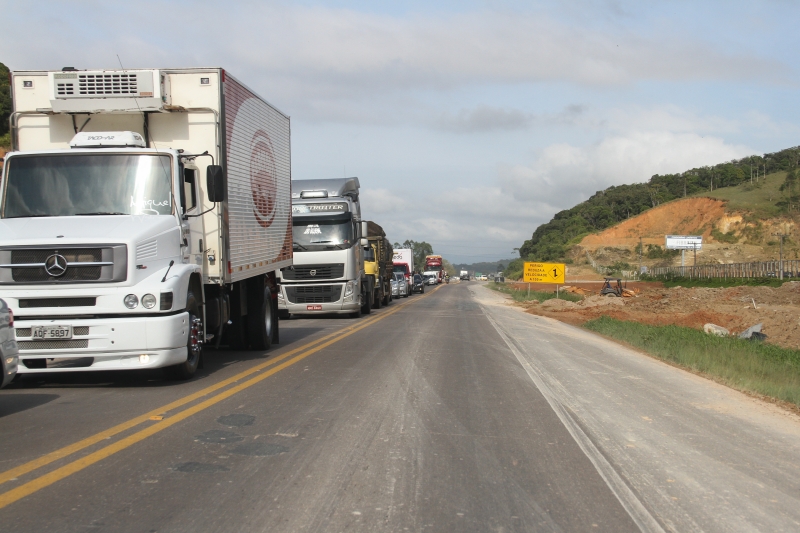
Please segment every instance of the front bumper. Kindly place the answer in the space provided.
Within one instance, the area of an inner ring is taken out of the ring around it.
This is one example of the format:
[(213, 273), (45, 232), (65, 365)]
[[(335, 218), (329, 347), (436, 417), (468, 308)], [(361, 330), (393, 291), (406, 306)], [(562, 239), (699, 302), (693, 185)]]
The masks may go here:
[[(123, 370), (158, 368), (186, 362), (189, 328), (189, 316), (186, 311), (175, 315), (98, 319), (63, 318), (15, 320), (15, 324), (20, 363), (18, 369), (19, 374), (49, 372)], [(73, 325), (73, 338), (69, 340), (31, 340), (30, 327), (39, 325)], [(27, 368), (25, 360), (47, 360), (47, 368)]]
[[(324, 314), (328, 313), (335, 314), (349, 314), (358, 311), (361, 307), (361, 295), (357, 290), (349, 296), (344, 296), (345, 283), (307, 284), (284, 282), (281, 286), (278, 301), (278, 309), (297, 315)], [(336, 290), (318, 294), (309, 290), (320, 287), (331, 288)], [(325, 301), (325, 294), (333, 294), (337, 296), (334, 301)]]

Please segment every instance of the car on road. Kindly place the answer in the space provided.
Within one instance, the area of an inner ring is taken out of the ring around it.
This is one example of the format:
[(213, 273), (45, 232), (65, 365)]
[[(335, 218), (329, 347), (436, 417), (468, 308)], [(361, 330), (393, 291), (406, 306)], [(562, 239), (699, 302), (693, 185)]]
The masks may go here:
[(438, 280), (435, 274), (430, 274), (426, 275), (424, 280), (425, 284), (430, 285), (436, 285)]
[(16, 375), (19, 362), (18, 351), (18, 346), (15, 337), (14, 320), (13, 313), (2, 299), (0, 299), (0, 356), (2, 359), (2, 378), (0, 378), (0, 388), (4, 387), (10, 383)]
[(408, 283), (403, 273), (404, 272), (394, 272), (393, 284), (392, 288), (393, 292), (393, 296), (401, 297), (408, 297), (410, 292)]
[(419, 274), (415, 274), (413, 277), (412, 293), (417, 292), (424, 293), (425, 278)]

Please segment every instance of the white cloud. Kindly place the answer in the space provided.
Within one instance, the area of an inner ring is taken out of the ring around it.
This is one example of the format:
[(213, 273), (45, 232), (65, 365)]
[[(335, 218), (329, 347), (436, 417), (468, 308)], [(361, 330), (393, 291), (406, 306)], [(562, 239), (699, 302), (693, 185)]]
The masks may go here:
[[(223, 64), (240, 77), (270, 88), (281, 100), (292, 99), (324, 112), (329, 102), (362, 100), (366, 96), (423, 89), (450, 89), (466, 85), (514, 83), (566, 82), (587, 86), (618, 86), (646, 80), (745, 80), (757, 77), (761, 80), (782, 80), (789, 69), (776, 61), (742, 53), (734, 54), (696, 38), (659, 31), (638, 33), (618, 26), (613, 31), (586, 26), (578, 28), (541, 12), (515, 13), (491, 10), (394, 16), (318, 6), (300, 6), (281, 2), (231, 3), (219, 10), (216, 3), (204, 2), (214, 17), (196, 24), (176, 24), (174, 18), (151, 16), (163, 9), (162, 2), (145, 0), (129, 6), (88, 2), (66, 5), (43, 2), (19, 4), (3, 13), (9, 17), (0, 44), (13, 68), (57, 68), (69, 64), (80, 68), (115, 67), (117, 52), (127, 66), (159, 66)], [(26, 20), (37, 19), (37, 39), (28, 39)], [(203, 2), (193, 3), (192, 12), (204, 12)]]
[(533, 114), (527, 113), (514, 109), (504, 109), (486, 105), (482, 105), (470, 110), (462, 109), (459, 113), (454, 115), (448, 112), (442, 113), (434, 123), (438, 129), (460, 133), (487, 132), (501, 130), (509, 131), (528, 128), (534, 120)]
[(754, 150), (738, 145), (729, 145), (720, 137), (704, 136), (694, 133), (676, 133), (668, 131), (650, 131), (611, 136), (597, 143), (579, 147), (568, 144), (554, 144), (542, 150), (538, 158), (531, 165), (512, 165), (501, 168), (500, 179), (502, 190), (520, 200), (541, 202), (566, 208), (586, 199), (592, 194), (613, 185), (642, 182), (657, 174), (681, 172), (694, 167), (719, 163), (751, 154)]
[(514, 256), (512, 250), (529, 237), (535, 226), (548, 220), (556, 208), (536, 202), (522, 201), (494, 186), (482, 186), (438, 190), (429, 194), (416, 192), (409, 200), (407, 191), (392, 191), (385, 189), (365, 191), (361, 195), (365, 218), (379, 221), (392, 242), (401, 242), (407, 239), (427, 241), (433, 245), (435, 252), (442, 253), (453, 261), (462, 261), (474, 257), (492, 260)]

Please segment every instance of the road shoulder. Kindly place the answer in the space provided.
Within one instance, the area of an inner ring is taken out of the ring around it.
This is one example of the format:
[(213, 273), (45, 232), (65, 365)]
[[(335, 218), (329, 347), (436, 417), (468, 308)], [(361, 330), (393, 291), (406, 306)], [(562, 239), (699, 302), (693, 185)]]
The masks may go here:
[(484, 311), (514, 343), (524, 359), (539, 376), (554, 398), (590, 439), (647, 509), (668, 529), (717, 531), (792, 530), (800, 523), (798, 495), (800, 474), (800, 417), (627, 348), (592, 333), (549, 318), (530, 315), (487, 288), (476, 285), (469, 289)]

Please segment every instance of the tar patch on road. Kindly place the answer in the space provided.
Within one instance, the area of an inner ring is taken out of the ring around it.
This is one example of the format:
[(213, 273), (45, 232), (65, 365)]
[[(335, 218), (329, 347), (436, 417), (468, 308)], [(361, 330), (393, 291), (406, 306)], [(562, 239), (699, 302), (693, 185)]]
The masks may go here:
[(239, 427), (248, 426), (252, 425), (255, 420), (255, 416), (251, 415), (241, 414), (231, 414), (229, 415), (225, 415), (218, 418), (217, 422), (224, 426), (235, 427)]
[(175, 470), (180, 472), (193, 473), (213, 473), (229, 471), (229, 468), (224, 466), (206, 463), (192, 462), (187, 462), (176, 465)]
[(233, 432), (221, 430), (209, 430), (202, 434), (195, 437), (196, 441), (207, 443), (217, 443), (221, 444), (239, 442), (245, 438)]
[(234, 454), (250, 456), (272, 456), (288, 452), (290, 448), (280, 445), (263, 442), (251, 442), (249, 443), (242, 444), (230, 450)]

